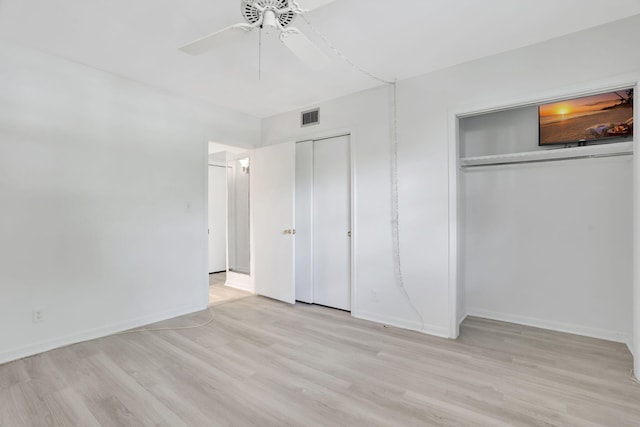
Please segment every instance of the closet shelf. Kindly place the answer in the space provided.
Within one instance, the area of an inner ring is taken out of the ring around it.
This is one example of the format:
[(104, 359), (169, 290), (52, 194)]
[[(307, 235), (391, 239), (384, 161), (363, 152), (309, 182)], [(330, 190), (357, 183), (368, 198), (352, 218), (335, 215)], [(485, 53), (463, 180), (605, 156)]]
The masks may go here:
[(621, 155), (628, 154), (632, 154), (634, 149), (633, 141), (626, 141), (626, 142), (576, 147), (541, 150), (537, 151), (503, 154), (460, 158), (460, 166), (462, 167), (505, 164), (556, 160)]

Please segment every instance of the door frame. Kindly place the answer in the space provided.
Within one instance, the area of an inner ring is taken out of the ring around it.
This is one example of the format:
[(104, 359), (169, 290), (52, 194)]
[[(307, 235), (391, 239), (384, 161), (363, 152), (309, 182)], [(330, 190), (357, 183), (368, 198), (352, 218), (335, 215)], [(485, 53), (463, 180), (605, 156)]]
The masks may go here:
[[(225, 160), (220, 162), (226, 167), (229, 159), (239, 154), (243, 154), (248, 153), (251, 162), (251, 149), (239, 146), (231, 145), (224, 143), (207, 140), (203, 145), (203, 155), (205, 159), (203, 163), (203, 182), (204, 190), (203, 195), (206, 208), (206, 213), (203, 222), (203, 231), (208, 229), (208, 201), (209, 197), (208, 174), (208, 168), (211, 161), (210, 156), (220, 153), (225, 153)], [(227, 273), (227, 279), (224, 286), (234, 287), (254, 293), (255, 288), (252, 275), (247, 280), (247, 284), (242, 284), (239, 286), (229, 282), (228, 267), (228, 213), (227, 211), (226, 227), (227, 225), (226, 233), (225, 250), (227, 259), (225, 265)], [(203, 290), (203, 299), (208, 307), (210, 302), (209, 299), (208, 244), (208, 233), (205, 239), (203, 258), (204, 260), (204, 267), (206, 271), (206, 286)], [(254, 267), (252, 263), (254, 258), (253, 245), (252, 216), (250, 211), (250, 268), (253, 272)], [(228, 180), (226, 180), (226, 193), (228, 193)], [(211, 151), (213, 147), (215, 151)]]

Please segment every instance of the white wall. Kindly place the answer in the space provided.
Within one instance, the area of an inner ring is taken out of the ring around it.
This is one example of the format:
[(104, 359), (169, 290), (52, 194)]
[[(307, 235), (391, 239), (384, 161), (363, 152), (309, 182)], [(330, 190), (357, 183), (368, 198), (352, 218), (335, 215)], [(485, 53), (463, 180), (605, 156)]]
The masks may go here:
[[(207, 304), (206, 169), (207, 141), (213, 139), (241, 145), (253, 145), (259, 140), (259, 120), (179, 97), (90, 68), (2, 42), (0, 54), (0, 363), (60, 345), (206, 308)], [(33, 308), (44, 308), (44, 323), (32, 324), (31, 315)]]
[(632, 332), (632, 183), (632, 156), (617, 157), (469, 168), (461, 176), (466, 190), (462, 249), (467, 313), (474, 315), (587, 335), (626, 343), (630, 341)]
[(538, 146), (538, 106), (528, 106), (526, 107), (516, 108), (463, 118), (459, 120), (459, 154), (460, 158), (469, 157), (495, 155), (523, 152), (548, 151), (559, 146)]
[[(640, 44), (640, 15), (540, 44), (475, 61), (399, 82), (399, 130), (400, 230), (406, 288), (415, 306), (420, 310), (425, 324), (424, 331), (442, 335), (450, 335), (449, 288), (449, 170), (448, 121), (453, 113), (471, 105), (510, 103), (510, 99), (548, 94), (567, 94), (579, 87), (630, 73), (640, 77), (640, 56), (631, 54)], [(356, 195), (355, 210), (356, 278), (353, 311), (354, 315), (406, 327), (421, 329), (420, 322), (393, 281), (389, 196), (390, 170), (390, 90), (382, 87), (319, 104), (322, 120), (321, 125), (300, 129), (298, 113), (306, 108), (265, 119), (262, 124), (262, 144), (309, 139), (318, 134), (328, 134), (349, 130), (353, 132)], [(625, 58), (614, 62), (602, 60), (598, 52), (607, 52), (608, 58)]]
[[(233, 154), (239, 154), (245, 152), (248, 148), (252, 148), (252, 144), (245, 143), (241, 144), (237, 143), (234, 146), (210, 141), (208, 145), (208, 150), (209, 154), (218, 154), (227, 152)], [(254, 125), (256, 123), (251, 123)], [(253, 120), (250, 121), (253, 122)]]

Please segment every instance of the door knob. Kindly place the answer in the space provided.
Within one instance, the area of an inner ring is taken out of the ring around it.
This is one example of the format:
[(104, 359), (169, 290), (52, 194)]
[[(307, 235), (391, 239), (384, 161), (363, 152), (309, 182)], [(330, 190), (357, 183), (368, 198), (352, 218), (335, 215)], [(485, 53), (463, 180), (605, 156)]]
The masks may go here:
[(283, 234), (294, 235), (296, 233), (295, 229), (285, 229), (283, 232)]

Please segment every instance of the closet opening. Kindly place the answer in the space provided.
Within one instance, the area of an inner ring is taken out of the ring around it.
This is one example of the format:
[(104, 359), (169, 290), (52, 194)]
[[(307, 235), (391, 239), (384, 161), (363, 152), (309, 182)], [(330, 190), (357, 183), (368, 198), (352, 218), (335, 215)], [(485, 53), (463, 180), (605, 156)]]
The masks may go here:
[[(550, 100), (540, 99), (506, 106), (455, 114), (450, 142), (452, 187), (450, 191), (451, 223), (451, 337), (457, 337), (457, 329), (467, 316), (474, 316), (624, 343), (633, 351), (634, 278), (634, 258), (636, 251), (636, 160), (633, 153), (634, 141), (623, 139), (592, 145), (577, 144), (552, 148), (538, 145), (538, 105)], [(628, 83), (618, 87), (590, 88), (581, 93), (567, 94), (566, 99), (629, 87)]]

